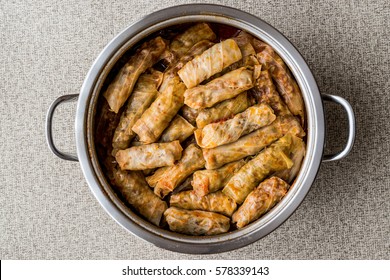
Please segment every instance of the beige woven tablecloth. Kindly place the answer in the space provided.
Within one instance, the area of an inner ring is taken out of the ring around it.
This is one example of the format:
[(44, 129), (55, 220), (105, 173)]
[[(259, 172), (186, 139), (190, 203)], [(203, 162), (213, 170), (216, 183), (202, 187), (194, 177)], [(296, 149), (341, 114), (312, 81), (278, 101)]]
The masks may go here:
[[(313, 71), (322, 93), (339, 95), (347, 99), (355, 109), (357, 125), (356, 144), (351, 154), (344, 160), (323, 164), (309, 194), (298, 209), (286, 222), (270, 235), (247, 247), (227, 253), (205, 256), (179, 254), (157, 248), (127, 232), (106, 214), (92, 195), (82, 174), (79, 164), (58, 159), (47, 148), (44, 129), (45, 115), (50, 103), (60, 95), (78, 93), (88, 69), (104, 46), (119, 32), (131, 23), (160, 8), (191, 2), (179, 0), (153, 1), (90, 1), (69, 0), (65, 1), (18, 1), (0, 0), (0, 144), (1, 148), (0, 189), (0, 259), (7, 259), (208, 259), (389, 259), (390, 211), (390, 80), (390, 6), (389, 1), (291, 1), (208, 1), (238, 8), (261, 17), (285, 34), (300, 51)], [(60, 106), (55, 118), (56, 141), (63, 150), (74, 151), (74, 128), (75, 104)], [(329, 104), (327, 108), (328, 137), (327, 152), (341, 149), (346, 138), (347, 123), (343, 111), (337, 106)]]

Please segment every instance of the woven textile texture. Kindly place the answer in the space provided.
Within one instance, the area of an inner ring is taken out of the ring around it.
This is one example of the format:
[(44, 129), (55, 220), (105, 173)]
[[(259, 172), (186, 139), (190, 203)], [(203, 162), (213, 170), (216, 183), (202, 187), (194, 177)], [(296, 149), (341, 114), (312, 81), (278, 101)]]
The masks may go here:
[[(162, 8), (192, 2), (179, 0), (151, 1), (102, 1), (0, 0), (0, 145), (1, 149), (0, 190), (0, 259), (389, 259), (390, 255), (390, 121), (390, 2), (385, 0), (377, 1), (311, 1), (297, 0), (275, 1), (206, 1), (234, 7), (251, 13), (263, 19), (281, 31), (299, 50), (312, 70), (322, 93), (339, 95), (347, 99), (355, 110), (357, 126), (356, 142), (353, 150), (348, 157), (340, 161), (322, 164), (316, 180), (305, 200), (293, 215), (273, 233), (249, 246), (230, 252), (205, 256), (180, 254), (158, 248), (132, 235), (117, 224), (101, 207), (89, 189), (78, 163), (61, 160), (50, 152), (45, 141), (45, 116), (50, 103), (61, 95), (78, 93), (88, 70), (99, 53), (112, 38), (131, 23), (152, 12)], [(54, 119), (55, 141), (62, 150), (75, 151), (74, 122), (76, 103), (68, 103), (59, 107)], [(346, 141), (348, 125), (344, 111), (338, 106), (326, 103), (327, 133), (327, 153), (341, 149)]]

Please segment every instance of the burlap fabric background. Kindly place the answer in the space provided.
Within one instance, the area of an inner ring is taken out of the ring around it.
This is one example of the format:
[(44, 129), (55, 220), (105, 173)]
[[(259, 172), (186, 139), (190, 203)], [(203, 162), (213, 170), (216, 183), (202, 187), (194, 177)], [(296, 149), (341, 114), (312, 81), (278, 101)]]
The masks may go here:
[[(227, 253), (205, 256), (177, 254), (158, 248), (128, 233), (106, 214), (92, 195), (82, 174), (79, 164), (58, 159), (47, 149), (44, 130), (45, 115), (50, 103), (57, 97), (65, 94), (78, 93), (88, 69), (101, 50), (114, 36), (128, 25), (153, 11), (166, 7), (191, 2), (178, 0), (154, 1), (49, 1), (18, 1), (0, 0), (0, 144), (1, 148), (0, 189), (0, 259), (168, 259), (237, 259), (389, 259), (390, 211), (390, 115), (389, 70), (390, 5), (388, 1), (207, 1), (233, 6), (261, 17), (285, 34), (305, 57), (317, 80), (321, 92), (339, 95), (349, 100), (355, 110), (357, 123), (357, 137), (354, 149), (347, 159), (322, 165), (316, 181), (303, 203), (287, 222), (265, 238), (247, 247)], [(55, 118), (56, 141), (63, 150), (74, 150), (74, 129), (75, 103), (61, 106)], [(326, 108), (328, 128), (327, 151), (335, 151), (341, 148), (346, 138), (347, 125), (343, 111), (337, 106), (329, 104)]]

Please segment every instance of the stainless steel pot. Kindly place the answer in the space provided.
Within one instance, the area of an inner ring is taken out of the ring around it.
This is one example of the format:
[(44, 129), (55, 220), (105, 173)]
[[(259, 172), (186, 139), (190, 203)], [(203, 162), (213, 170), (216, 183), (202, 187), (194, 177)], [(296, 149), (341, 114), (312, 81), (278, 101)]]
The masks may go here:
[[(355, 121), (353, 111), (349, 103), (341, 97), (330, 95), (320, 95), (316, 82), (309, 68), (303, 58), (291, 43), (277, 30), (257, 17), (233, 8), (216, 5), (193, 4), (168, 8), (151, 14), (130, 26), (123, 31), (110, 42), (96, 59), (87, 75), (79, 95), (68, 95), (62, 96), (53, 102), (47, 113), (46, 127), (47, 139), (50, 149), (59, 157), (66, 160), (79, 161), (83, 172), (89, 186), (96, 198), (109, 215), (128, 231), (162, 248), (174, 251), (188, 253), (217, 253), (239, 248), (258, 240), (271, 232), (284, 222), (300, 204), (309, 190), (323, 161), (329, 161), (338, 160), (346, 156), (352, 148), (355, 135)], [(212, 237), (195, 237), (178, 234), (161, 229), (149, 223), (127, 208), (123, 204), (116, 196), (107, 182), (99, 164), (94, 144), (94, 136), (93, 132), (98, 96), (104, 81), (112, 68), (119, 58), (137, 42), (156, 31), (177, 24), (201, 21), (212, 22), (226, 24), (249, 32), (272, 46), (279, 54), (289, 67), (296, 79), (301, 89), (306, 107), (307, 121), (307, 153), (300, 171), (294, 185), (283, 200), (267, 214), (257, 221), (240, 230)], [(347, 143), (343, 150), (337, 154), (323, 156), (325, 130), (323, 100), (335, 102), (343, 106), (347, 113), (349, 122), (349, 135)], [(75, 125), (76, 133), (77, 156), (59, 151), (53, 143), (52, 134), (52, 116), (58, 104), (78, 99)]]

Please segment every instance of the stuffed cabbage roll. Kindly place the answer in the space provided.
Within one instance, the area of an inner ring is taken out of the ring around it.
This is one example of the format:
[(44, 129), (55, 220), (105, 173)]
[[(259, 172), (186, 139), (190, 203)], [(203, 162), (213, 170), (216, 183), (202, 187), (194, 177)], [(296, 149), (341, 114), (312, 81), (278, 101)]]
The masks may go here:
[(286, 182), (281, 179), (277, 177), (272, 177), (264, 181), (246, 197), (245, 201), (233, 215), (232, 219), (233, 223), (236, 223), (237, 227), (241, 228), (254, 221), (267, 212), (273, 207), (284, 197), (288, 190), (289, 186)]
[(254, 71), (242, 67), (242, 68), (237, 69), (211, 81), (205, 85), (200, 85), (196, 87), (186, 90), (184, 94), (184, 103), (190, 107), (195, 109), (199, 109), (211, 107), (215, 104), (224, 100), (232, 98), (249, 89), (252, 88), (257, 77), (254, 76)]
[(160, 197), (163, 198), (171, 192), (189, 176), (195, 171), (203, 168), (205, 163), (203, 158), (201, 149), (194, 144), (190, 144), (183, 152), (183, 155), (179, 162), (169, 168), (164, 172), (164, 176), (158, 181), (154, 188), (154, 193)]
[(103, 95), (106, 99), (112, 111), (118, 113), (120, 108), (123, 106), (132, 92), (135, 84), (141, 74), (157, 62), (160, 56), (164, 51), (166, 47), (165, 41), (161, 37), (157, 37), (147, 42), (145, 42), (122, 68), (116, 76)]
[(230, 219), (223, 215), (211, 212), (204, 211), (198, 210), (187, 210), (181, 209), (174, 207), (170, 207), (165, 211), (164, 215), (167, 222), (171, 231), (172, 231), (189, 235), (215, 235), (227, 232), (230, 227)]
[(223, 69), (221, 72), (217, 73), (204, 81), (206, 83), (227, 73), (228, 72), (235, 70), (241, 67), (248, 66), (260, 65), (260, 64), (256, 56), (256, 52), (254, 48), (251, 43), (251, 40), (245, 36), (242, 36), (242, 32), (238, 32), (240, 33), (235, 37), (230, 38), (235, 41), (237, 44), (240, 50), (243, 58), (238, 61)]
[(210, 193), (215, 192), (223, 188), (234, 174), (245, 164), (244, 160), (234, 162), (230, 163), (218, 169), (212, 170), (200, 170), (193, 173), (193, 179), (191, 183), (193, 187), (193, 189), (197, 196), (204, 196)]
[(154, 194), (152, 190), (148, 186), (146, 182), (142, 173), (133, 171), (123, 171), (118, 169), (113, 173), (114, 177), (114, 188), (120, 193), (127, 203), (134, 207), (137, 212), (143, 216), (150, 222), (157, 226), (159, 226), (161, 219), (163, 214), (167, 208), (167, 204)]
[(169, 47), (171, 51), (175, 54), (175, 56), (180, 58), (189, 51), (191, 47), (198, 42), (203, 40), (207, 40), (212, 41), (216, 39), (216, 35), (209, 26), (208, 24), (204, 23), (198, 23), (189, 28), (182, 33), (176, 36), (172, 41)]
[(174, 141), (169, 143), (157, 143), (146, 145), (131, 147), (125, 150), (119, 150), (116, 154), (116, 159), (119, 165), (122, 170), (141, 170), (155, 168), (165, 166), (173, 165), (175, 161), (180, 159), (182, 152), (182, 148), (179, 141)]
[(164, 76), (163, 81), (159, 90), (162, 92), (166, 88), (169, 83), (170, 79), (178, 75), (177, 74), (178, 70), (180, 70), (187, 62), (192, 60), (193, 59), (198, 55), (202, 54), (205, 50), (211, 47), (211, 46), (215, 44), (207, 40), (204, 40), (199, 42), (192, 46), (190, 50), (175, 63), (172, 66), (168, 67), (164, 73)]
[(262, 71), (258, 79), (257, 79), (255, 87), (252, 88), (252, 92), (254, 93), (255, 98), (258, 103), (265, 103), (269, 105), (274, 111), (277, 116), (287, 116), (291, 115), (291, 113), (277, 91), (272, 81), (272, 78), (268, 70)]
[(235, 115), (242, 112), (250, 106), (253, 105), (251, 101), (248, 97), (247, 92), (243, 92), (236, 97), (231, 99), (226, 100), (217, 104), (213, 107), (200, 110), (196, 117), (196, 124), (198, 128), (202, 128), (211, 123), (221, 120), (229, 119)]
[(203, 155), (206, 162), (206, 169), (215, 169), (220, 167), (227, 163), (239, 160), (248, 156), (254, 155), (284, 135), (288, 133), (301, 137), (302, 137), (306, 134), (295, 117), (291, 116), (289, 117), (277, 117), (274, 122), (267, 126), (259, 129), (247, 135), (242, 137), (235, 142), (227, 144), (211, 149), (203, 149)]
[(236, 141), (242, 136), (247, 134), (264, 126), (268, 125), (274, 121), (276, 117), (273, 112), (272, 108), (265, 104), (258, 104), (248, 108), (243, 112), (236, 115), (231, 119), (225, 121), (209, 124), (203, 128), (195, 131), (195, 137), (198, 145), (203, 148), (212, 148)]
[(118, 125), (115, 131), (114, 136), (112, 142), (112, 146), (116, 149), (125, 149), (129, 147), (132, 140), (136, 134), (132, 131), (132, 127), (154, 100), (158, 93), (157, 89), (161, 83), (163, 74), (155, 70), (152, 74), (142, 74), (139, 78), (137, 82), (133, 92), (129, 99), (125, 109), (122, 114)]
[(300, 116), (302, 126), (304, 122), (304, 105), (301, 92), (296, 82), (292, 76), (284, 62), (276, 52), (269, 47), (265, 47), (264, 50), (257, 54), (258, 59), (265, 69), (269, 70), (271, 75), (273, 79), (276, 83), (278, 90), (287, 105), (289, 109), (295, 116)]
[(172, 121), (170, 125), (166, 128), (161, 136), (160, 141), (161, 142), (170, 142), (175, 140), (179, 140), (181, 142), (183, 141), (190, 136), (194, 132), (195, 128), (188, 122), (182, 117), (180, 115), (176, 115), (176, 116)]
[(195, 126), (196, 124), (196, 119), (198, 115), (200, 110), (196, 109), (194, 109), (186, 105), (183, 105), (181, 109), (181, 113), (184, 118), (190, 123)]
[(236, 203), (232, 199), (225, 195), (221, 191), (217, 192), (211, 193), (205, 196), (200, 197), (196, 195), (193, 191), (185, 191), (172, 195), (170, 199), (170, 206), (176, 207), (189, 210), (201, 210), (219, 213), (229, 217), (231, 217), (233, 213), (237, 207)]
[(232, 39), (228, 39), (221, 42), (204, 51), (201, 55), (197, 56), (192, 60), (186, 63), (183, 68), (178, 71), (178, 74), (182, 80), (185, 84), (187, 88), (191, 88), (196, 86), (213, 75), (223, 70), (224, 68), (241, 59), (242, 55), (240, 50), (236, 42)]
[(294, 137), (292, 146), (289, 158), (291, 158), (293, 165), (290, 169), (287, 169), (274, 173), (274, 176), (278, 177), (291, 184), (299, 172), (305, 153), (306, 150), (304, 141), (300, 138)]
[(169, 84), (165, 90), (159, 94), (157, 98), (146, 111), (142, 115), (137, 121), (131, 129), (139, 136), (141, 142), (147, 143), (154, 143), (168, 126), (170, 122), (175, 116), (183, 104), (183, 96), (185, 89), (184, 84), (180, 82), (179, 78), (177, 77), (171, 79)]
[(225, 194), (234, 199), (237, 204), (242, 204), (247, 196), (255, 187), (271, 173), (277, 171), (290, 168), (292, 167), (293, 163), (287, 155), (289, 155), (292, 144), (292, 139), (294, 136), (287, 134), (274, 143), (269, 147), (265, 149), (247, 163), (234, 175), (232, 177), (222, 191)]

